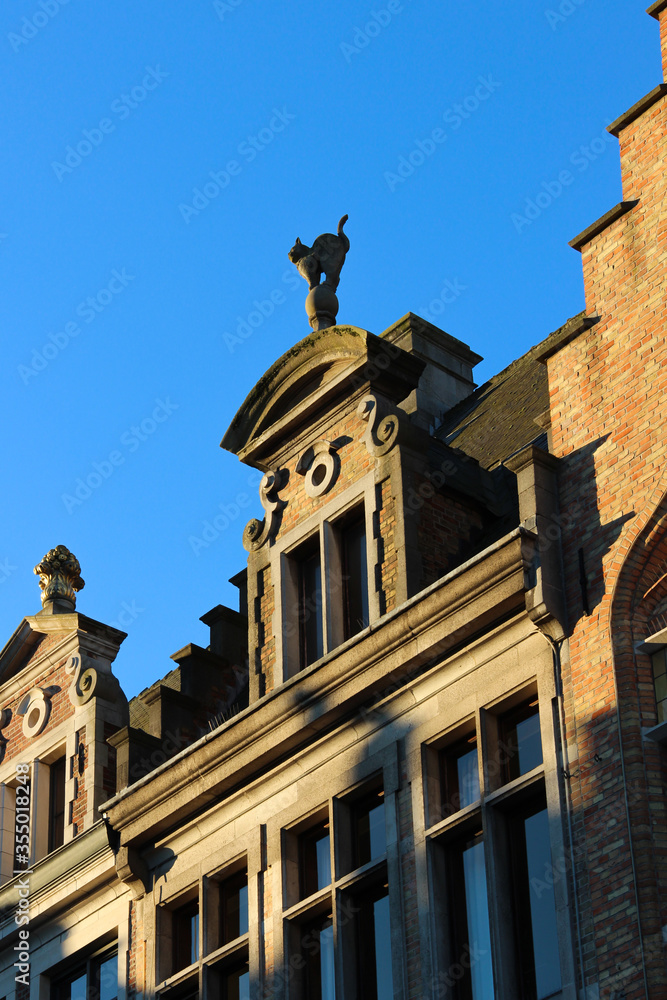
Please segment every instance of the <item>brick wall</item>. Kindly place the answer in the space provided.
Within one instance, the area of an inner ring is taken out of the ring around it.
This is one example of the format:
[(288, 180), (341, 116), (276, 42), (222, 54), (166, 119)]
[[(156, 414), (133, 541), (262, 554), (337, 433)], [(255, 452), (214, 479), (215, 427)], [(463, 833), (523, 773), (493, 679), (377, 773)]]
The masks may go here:
[(422, 562), (422, 587), (428, 586), (464, 560), (471, 551), (475, 541), (481, 535), (484, 525), (482, 515), (453, 496), (436, 492), (427, 476), (415, 476), (415, 490), (424, 500), (419, 512), (419, 543)]
[[(22, 685), (16, 698), (10, 703), (1, 707), (11, 709), (12, 717), (9, 725), (3, 731), (4, 737), (8, 740), (4, 760), (12, 760), (30, 762), (34, 758), (35, 739), (26, 738), (22, 732), (23, 716), (19, 715), (17, 709), (22, 699), (34, 687), (49, 688), (56, 689), (51, 698), (51, 708), (49, 718), (44, 733), (55, 727), (65, 720), (73, 716), (75, 710), (67, 694), (73, 678), (65, 672), (65, 658), (54, 668), (52, 664), (47, 663), (39, 676), (29, 683)], [(39, 656), (47, 649), (47, 641), (53, 637), (49, 635), (39, 647)], [(34, 654), (23, 669), (27, 668), (38, 654)], [(57, 639), (63, 639), (60, 634)]]
[[(656, 892), (667, 847), (664, 836), (664, 789), (667, 776), (660, 750), (642, 740), (641, 727), (654, 724), (656, 715), (648, 662), (633, 651), (638, 626), (649, 618), (654, 608), (637, 617), (648, 581), (664, 571), (665, 457), (665, 395), (667, 388), (666, 305), (664, 279), (667, 251), (664, 164), (667, 153), (667, 99), (663, 98), (620, 133), (623, 200), (641, 199), (638, 205), (589, 241), (582, 253), (587, 312), (601, 316), (599, 324), (561, 349), (548, 363), (554, 453), (563, 459), (561, 505), (581, 504), (576, 524), (564, 528), (564, 554), (571, 636), (564, 674), (568, 738), (578, 749), (571, 782), (575, 845), (581, 849), (576, 871), (581, 894), (585, 981), (600, 983), (601, 997), (645, 998), (642, 948), (652, 997), (667, 997), (661, 927), (667, 923), (667, 913)], [(581, 595), (578, 551), (583, 554), (588, 595)], [(643, 561), (644, 582), (636, 563)]]
[(75, 794), (72, 805), (72, 813), (73, 831), (75, 836), (83, 832), (87, 807), (86, 784), (86, 770), (88, 763), (88, 750), (85, 727), (77, 731), (77, 747), (83, 747), (82, 754), (84, 765), (83, 773), (79, 773), (79, 756), (75, 757), (74, 766), (74, 771), (76, 779), (75, 786)]
[(146, 941), (144, 936), (143, 925), (139, 911), (139, 902), (131, 901), (129, 905), (129, 936), (127, 958), (127, 988), (128, 998), (133, 998), (143, 993), (145, 988)]

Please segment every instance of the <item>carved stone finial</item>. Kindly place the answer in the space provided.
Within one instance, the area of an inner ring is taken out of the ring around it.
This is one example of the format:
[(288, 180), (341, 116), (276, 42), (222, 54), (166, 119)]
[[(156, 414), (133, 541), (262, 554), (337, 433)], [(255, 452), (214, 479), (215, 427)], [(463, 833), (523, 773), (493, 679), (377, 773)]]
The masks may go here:
[(49, 604), (60, 604), (63, 610), (69, 610), (68, 605), (74, 610), (76, 603), (76, 592), (82, 590), (85, 584), (80, 575), (81, 567), (75, 556), (64, 545), (58, 545), (47, 553), (40, 563), (34, 569), (34, 573), (40, 576), (39, 584), (42, 591), (41, 599), (43, 607)]
[[(344, 215), (338, 225), (337, 235), (326, 233), (316, 238), (312, 247), (303, 244), (298, 237), (288, 256), (308, 283), (309, 291), (306, 301), (306, 309), (311, 327), (316, 331), (335, 325), (339, 302), (335, 293), (339, 283), (341, 270), (351, 243), (342, 229), (349, 216)], [(324, 282), (320, 283), (323, 272), (325, 276)]]

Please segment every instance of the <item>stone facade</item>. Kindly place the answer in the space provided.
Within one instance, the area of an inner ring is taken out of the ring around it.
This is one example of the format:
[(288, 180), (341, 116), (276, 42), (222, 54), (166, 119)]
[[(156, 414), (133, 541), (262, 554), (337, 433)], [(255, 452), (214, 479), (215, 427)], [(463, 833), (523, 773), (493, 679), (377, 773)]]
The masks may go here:
[[(667, 85), (661, 85), (609, 128), (620, 140), (624, 201), (572, 242), (582, 254), (587, 308), (483, 386), (473, 384), (476, 353), (410, 312), (379, 336), (345, 325), (316, 330), (274, 363), (242, 404), (221, 445), (263, 474), (254, 517), (243, 532), (248, 568), (238, 575), (239, 610), (216, 606), (201, 618), (211, 631), (208, 649), (190, 644), (173, 654), (174, 668), (127, 704), (110, 668), (124, 634), (87, 618), (60, 598), (23, 621), (0, 655), (0, 995), (25, 1000), (240, 998), (406, 1000), (621, 1000), (667, 998), (665, 959), (667, 820), (665, 798), (667, 599), (667, 484), (664, 471), (666, 193)], [(658, 21), (667, 66), (667, 0), (648, 9)]]

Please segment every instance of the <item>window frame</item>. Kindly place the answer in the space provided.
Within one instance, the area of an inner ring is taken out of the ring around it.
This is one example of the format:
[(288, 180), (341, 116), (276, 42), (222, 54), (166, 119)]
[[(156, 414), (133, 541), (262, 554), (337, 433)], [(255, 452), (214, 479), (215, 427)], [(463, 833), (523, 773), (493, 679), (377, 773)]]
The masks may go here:
[(280, 616), (275, 620), (276, 660), (282, 667), (282, 680), (288, 680), (319, 661), (315, 660), (304, 666), (300, 649), (300, 627), (294, 620), (294, 609), (299, 606), (299, 573), (300, 555), (310, 547), (319, 545), (322, 583), (322, 659), (345, 643), (355, 641), (368, 625), (346, 638), (344, 602), (343, 569), (344, 564), (342, 534), (347, 523), (358, 518), (365, 526), (368, 614), (369, 625), (380, 617), (379, 595), (374, 584), (378, 554), (374, 528), (375, 482), (367, 475), (362, 481), (348, 488), (339, 498), (328, 503), (318, 512), (287, 533), (272, 553), (271, 578), (279, 583), (275, 601)]
[[(506, 781), (505, 760), (507, 749), (502, 739), (502, 718), (538, 695), (537, 681), (528, 681), (517, 689), (478, 709), (443, 733), (436, 734), (422, 742), (423, 788), (426, 852), (430, 874), (429, 883), (434, 919), (444, 932), (436, 938), (435, 960), (443, 975), (460, 964), (456, 948), (456, 923), (452, 905), (452, 882), (450, 853), (479, 828), (483, 832), (486, 893), (493, 974), (496, 994), (522, 998), (526, 996), (521, 985), (519, 936), (514, 924), (517, 908), (510, 860), (513, 853), (512, 821), (538, 803), (550, 804), (549, 786), (544, 761), (547, 728), (552, 719), (550, 701), (546, 699), (538, 706), (542, 744), (542, 764), (515, 778)], [(477, 734), (478, 760), (480, 775), (480, 799), (443, 816), (440, 755), (449, 748), (456, 748), (465, 734), (471, 730), (472, 723)], [(554, 891), (561, 988), (548, 999), (557, 1000), (566, 993), (569, 938), (558, 918), (559, 898)], [(562, 848), (562, 839), (555, 837), (551, 808), (549, 856), (552, 860)], [(462, 987), (452, 995), (465, 1000), (471, 993)]]
[(67, 982), (71, 983), (85, 973), (86, 977), (86, 1000), (99, 1000), (99, 989), (92, 989), (91, 985), (94, 981), (91, 970), (99, 970), (102, 965), (112, 957), (117, 958), (116, 991), (116, 997), (112, 1000), (118, 1000), (120, 989), (118, 979), (119, 966), (118, 962), (119, 950), (117, 940), (84, 952), (77, 954), (57, 966), (57, 972), (53, 970), (49, 976), (49, 1000), (64, 1000), (62, 989), (63, 983)]
[[(403, 996), (403, 954), (397, 943), (403, 936), (401, 912), (398, 848), (392, 833), (395, 818), (398, 771), (395, 745), (367, 760), (363, 776), (320, 806), (281, 829), (283, 885), (283, 950), (286, 973), (286, 996), (293, 1000), (304, 998), (306, 994), (303, 948), (313, 945), (306, 937), (314, 922), (331, 917), (333, 923), (335, 988), (337, 997), (360, 998), (357, 979), (357, 918), (360, 900), (387, 886), (391, 942), (391, 964), (395, 998)], [(321, 827), (323, 821), (329, 821), (332, 883), (300, 900), (298, 845), (304, 835)], [(356, 805), (383, 790), (386, 850), (365, 864), (355, 867), (353, 826)]]

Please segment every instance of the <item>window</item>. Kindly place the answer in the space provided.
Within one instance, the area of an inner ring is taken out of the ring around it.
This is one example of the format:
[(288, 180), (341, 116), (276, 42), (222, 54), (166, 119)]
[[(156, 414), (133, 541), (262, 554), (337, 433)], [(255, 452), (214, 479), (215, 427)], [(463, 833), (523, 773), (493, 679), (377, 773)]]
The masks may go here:
[(368, 597), (366, 532), (363, 511), (358, 511), (350, 522), (344, 523), (340, 530), (342, 565), (344, 630), (345, 639), (352, 637), (369, 625), (369, 604)]
[(522, 705), (506, 713), (501, 719), (501, 730), (505, 753), (503, 759), (505, 781), (510, 781), (528, 772), (543, 763), (538, 704), (536, 698), (532, 698)]
[(157, 976), (158, 982), (173, 981), (179, 988), (178, 996), (180, 1000), (180, 992), (183, 988), (188, 995), (193, 983), (198, 984), (198, 964), (200, 956), (200, 919), (199, 886), (194, 886), (181, 896), (159, 907), (157, 912), (158, 930), (158, 945), (157, 949), (158, 971)]
[(197, 962), (199, 955), (199, 908), (198, 901), (194, 901), (174, 911), (172, 917), (173, 974)]
[(248, 933), (248, 889), (247, 870), (243, 870), (223, 880), (220, 885), (220, 944), (225, 945)]
[(478, 801), (480, 796), (479, 765), (476, 734), (474, 731), (451, 746), (441, 751), (439, 755), (441, 794), (441, 808), (443, 816), (450, 815)]
[(556, 910), (552, 890), (544, 879), (545, 872), (550, 870), (550, 840), (546, 803), (538, 800), (512, 815), (510, 822), (513, 849), (511, 853), (516, 922), (521, 931), (517, 936), (519, 947), (519, 966), (522, 976), (523, 997), (549, 998), (560, 989), (561, 984), (558, 951), (554, 944), (557, 939)]
[(665, 647), (655, 652), (651, 657), (657, 707), (658, 723), (662, 723), (667, 721), (667, 659)]
[(66, 770), (66, 758), (62, 757), (50, 766), (49, 785), (49, 818), (48, 849), (49, 853), (64, 844), (65, 804)]
[(324, 649), (323, 630), (322, 582), (319, 537), (298, 551), (295, 558), (298, 568), (298, 612), (299, 634), (299, 661), (303, 669), (322, 657)]
[(331, 848), (329, 830), (329, 822), (325, 821), (303, 834), (300, 839), (299, 850), (301, 898), (306, 898), (331, 884)]
[(116, 1000), (118, 993), (118, 965), (117, 950), (108, 949), (76, 965), (64, 975), (52, 981), (51, 1000)]
[(291, 675), (309, 666), (330, 651), (368, 626), (370, 619), (368, 576), (367, 537), (364, 505), (357, 505), (334, 520), (324, 522), (316, 533), (282, 556), (283, 641), (287, 675)]
[[(304, 1000), (334, 1000), (335, 996), (355, 995), (368, 1000), (393, 1000), (393, 986), (385, 804), (383, 787), (378, 777), (333, 802), (333, 831), (329, 807), (324, 807), (284, 832), (283, 843), (285, 873), (284, 890), (285, 937), (291, 977), (289, 995)], [(341, 980), (337, 981), (335, 954), (337, 949), (342, 963)]]
[(157, 979), (159, 995), (167, 1000), (197, 1000), (202, 985), (208, 995), (230, 1000), (249, 1000), (250, 983), (249, 954), (249, 903), (247, 861), (245, 855), (231, 862), (219, 871), (205, 878), (202, 883), (160, 907), (158, 913)]
[(427, 834), (435, 879), (435, 904), (443, 930), (438, 959), (443, 970), (454, 968), (461, 971), (452, 995), (458, 1000), (485, 1000), (494, 995), (501, 967), (507, 988), (517, 1000), (543, 1000), (560, 995), (561, 977), (554, 883), (544, 775), (538, 699), (534, 685), (458, 727), (426, 748), (425, 766), (429, 830)]

